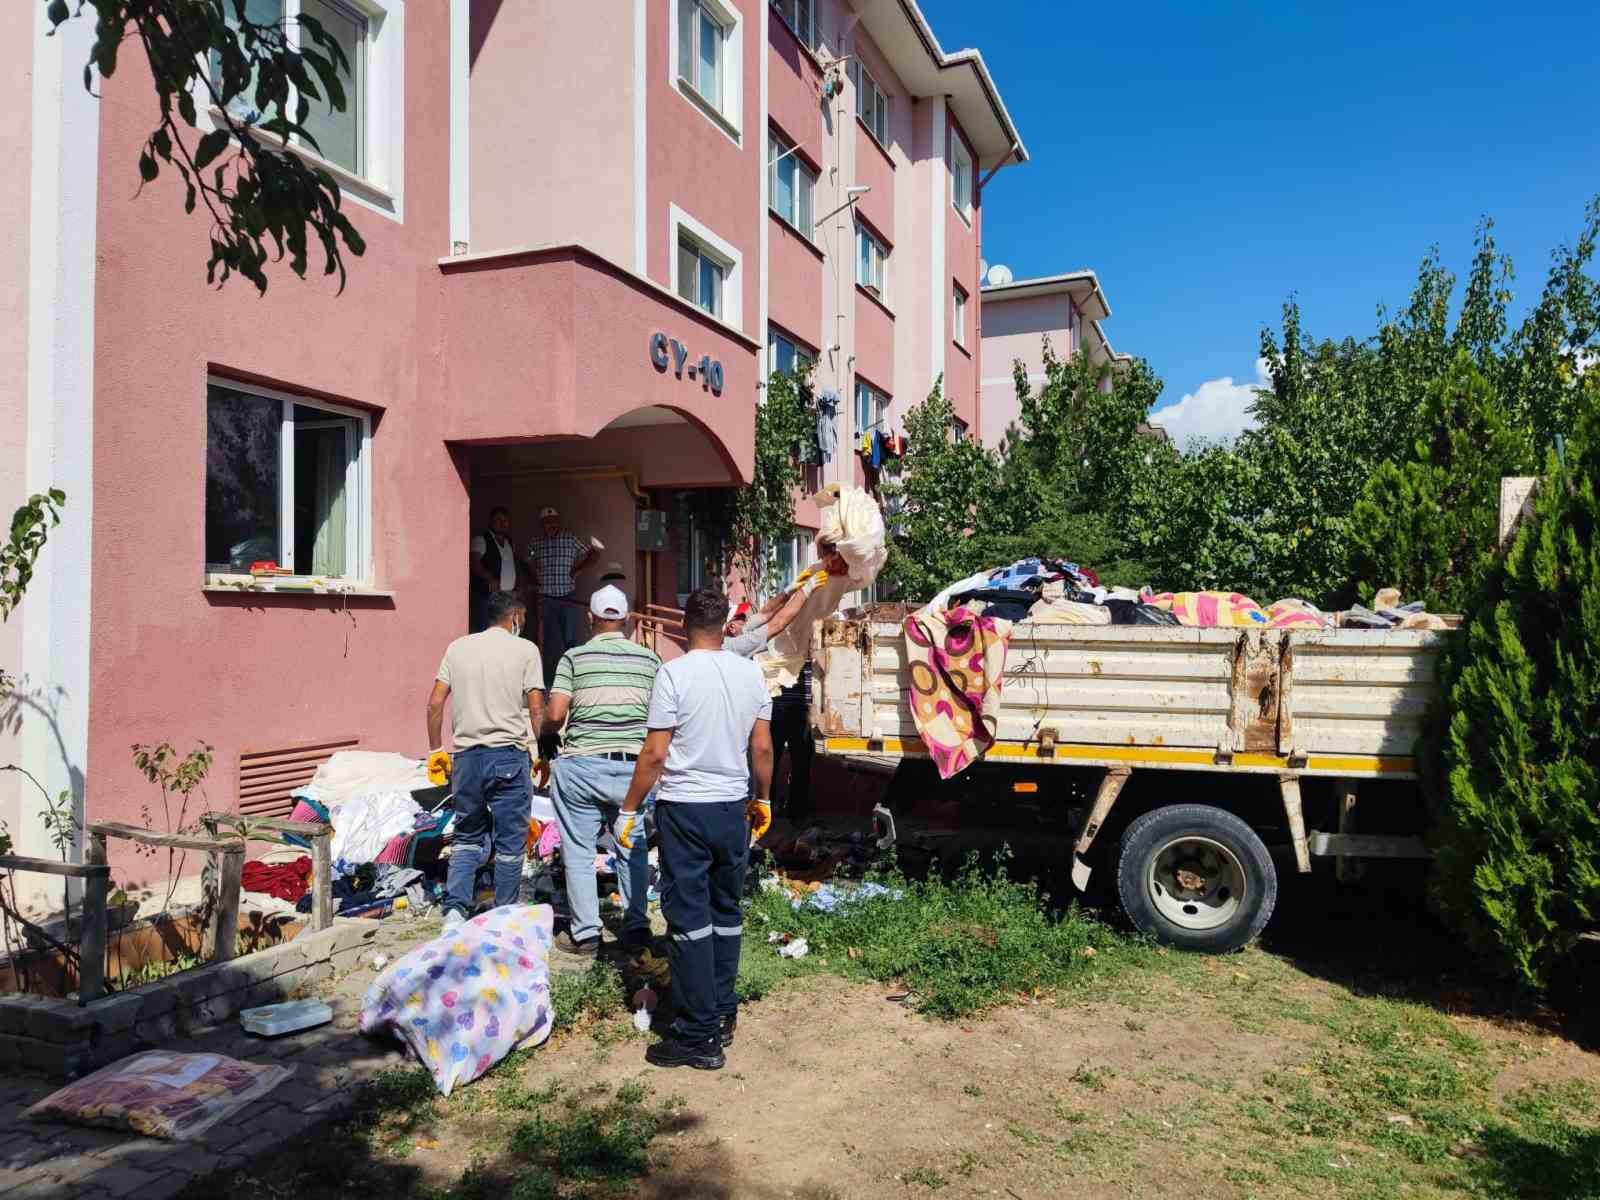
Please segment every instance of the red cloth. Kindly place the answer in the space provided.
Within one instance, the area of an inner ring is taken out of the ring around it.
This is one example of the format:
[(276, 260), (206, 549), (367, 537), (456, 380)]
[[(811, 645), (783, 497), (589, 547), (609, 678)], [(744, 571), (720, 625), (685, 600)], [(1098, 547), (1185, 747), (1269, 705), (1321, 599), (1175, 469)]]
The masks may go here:
[(293, 904), (309, 892), (312, 873), (312, 858), (303, 856), (291, 862), (270, 864), (256, 861), (244, 863), (241, 876), (241, 884), (244, 891), (264, 893)]

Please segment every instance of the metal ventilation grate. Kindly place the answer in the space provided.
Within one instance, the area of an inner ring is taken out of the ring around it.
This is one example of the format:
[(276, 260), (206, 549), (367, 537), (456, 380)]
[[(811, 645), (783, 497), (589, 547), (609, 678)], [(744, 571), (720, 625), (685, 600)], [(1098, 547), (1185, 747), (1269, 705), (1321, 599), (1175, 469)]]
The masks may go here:
[(338, 751), (359, 749), (361, 738), (357, 736), (293, 744), (265, 749), (246, 749), (239, 754), (237, 774), (238, 813), (258, 817), (287, 818), (293, 808), (292, 792), (310, 781), (318, 767)]

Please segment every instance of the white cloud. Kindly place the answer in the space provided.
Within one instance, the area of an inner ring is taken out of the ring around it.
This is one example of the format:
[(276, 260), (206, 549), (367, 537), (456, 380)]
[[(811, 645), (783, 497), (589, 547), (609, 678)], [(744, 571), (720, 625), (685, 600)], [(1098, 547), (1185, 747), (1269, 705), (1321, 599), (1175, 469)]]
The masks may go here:
[(1150, 422), (1164, 427), (1177, 445), (1183, 447), (1200, 442), (1230, 441), (1255, 423), (1248, 410), (1255, 399), (1255, 388), (1269, 385), (1268, 361), (1262, 357), (1255, 363), (1256, 379), (1248, 383), (1235, 383), (1231, 376), (1204, 381), (1195, 391), (1184, 395), (1178, 402), (1153, 411)]

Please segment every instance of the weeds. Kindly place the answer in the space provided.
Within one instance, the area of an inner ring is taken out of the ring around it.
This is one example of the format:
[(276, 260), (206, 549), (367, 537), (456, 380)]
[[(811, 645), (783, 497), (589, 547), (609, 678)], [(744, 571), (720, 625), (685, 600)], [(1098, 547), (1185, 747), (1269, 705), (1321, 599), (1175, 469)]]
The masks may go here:
[(617, 969), (606, 961), (592, 963), (585, 971), (564, 971), (552, 973), (551, 998), (553, 1023), (556, 1028), (578, 1028), (593, 1022), (605, 1021), (624, 1012), (623, 980)]
[[(974, 857), (954, 880), (909, 881), (897, 873), (878, 879), (891, 891), (829, 913), (794, 908), (784, 891), (763, 891), (752, 903), (751, 927), (806, 937), (812, 954), (794, 965), (803, 969), (806, 962), (844, 975), (884, 981), (903, 980), (911, 987), (919, 1011), (942, 1018), (964, 1017), (1018, 997), (1061, 986), (1077, 977), (1096, 954), (1115, 948), (1119, 939), (1075, 907), (1055, 917), (1034, 884), (1007, 879), (1002, 864), (992, 873), (980, 869)], [(764, 947), (751, 947), (753, 957), (774, 958)]]

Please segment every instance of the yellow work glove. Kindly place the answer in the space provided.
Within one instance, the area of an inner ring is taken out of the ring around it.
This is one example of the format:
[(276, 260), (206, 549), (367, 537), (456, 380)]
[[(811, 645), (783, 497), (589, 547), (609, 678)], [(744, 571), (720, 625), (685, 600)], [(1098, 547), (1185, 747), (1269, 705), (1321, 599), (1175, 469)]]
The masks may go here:
[(618, 846), (624, 853), (631, 854), (636, 842), (643, 845), (645, 838), (644, 816), (642, 811), (638, 810), (632, 812), (620, 812), (613, 826), (613, 833)]
[(452, 770), (452, 764), (451, 755), (446, 751), (441, 749), (431, 752), (427, 759), (427, 772), (430, 783), (439, 786), (448, 783)]
[(747, 815), (750, 823), (752, 842), (757, 841), (767, 833), (772, 823), (772, 813), (770, 801), (753, 797), (747, 804)]

